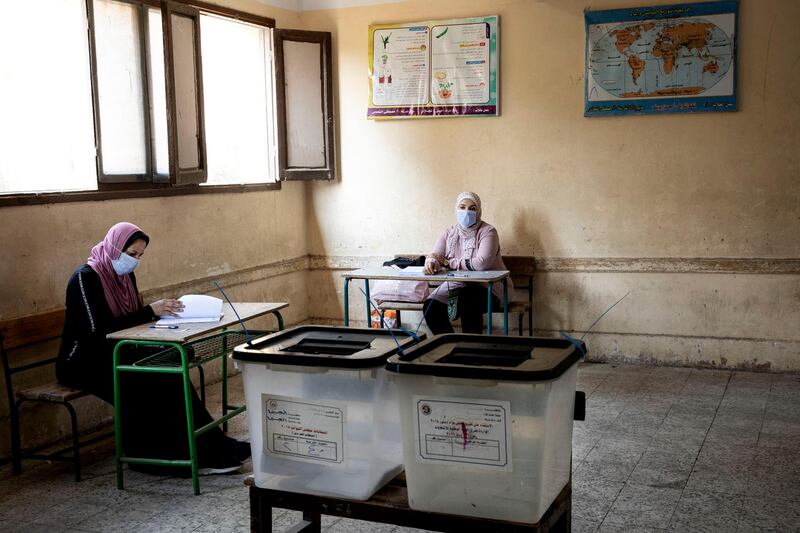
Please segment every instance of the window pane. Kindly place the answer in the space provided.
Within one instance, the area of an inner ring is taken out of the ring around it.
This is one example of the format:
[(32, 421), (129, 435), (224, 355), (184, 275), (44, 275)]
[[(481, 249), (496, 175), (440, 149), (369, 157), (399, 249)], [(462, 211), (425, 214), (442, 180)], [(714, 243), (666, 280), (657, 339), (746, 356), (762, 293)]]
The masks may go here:
[(189, 17), (173, 14), (172, 19), (173, 50), (175, 77), (176, 109), (177, 115), (176, 119), (178, 134), (178, 163), (179, 169), (194, 169), (199, 168), (197, 103), (195, 61), (195, 34), (194, 21)]
[(288, 161), (286, 165), (290, 168), (312, 168), (325, 166), (325, 153), (323, 95), (322, 78), (320, 61), (321, 47), (319, 43), (301, 42), (285, 40), (283, 44), (286, 85), (287, 141)]
[(274, 159), (274, 120), (269, 29), (262, 27), (212, 16), (201, 15), (201, 24), (205, 126), (208, 157), (208, 184), (233, 184), (275, 182)]
[(149, 140), (146, 134), (144, 109), (144, 74), (141, 61), (139, 7), (134, 5), (110, 0), (94, 0), (94, 15), (97, 64), (97, 72), (103, 171), (106, 174), (143, 174), (147, 172), (147, 159), (146, 144)]
[(94, 132), (85, 5), (82, 0), (37, 0), (34, 12), (30, 2), (4, 2), (0, 25), (0, 166), (0, 193), (58, 190), (93, 190), (97, 188), (94, 142)]
[(168, 143), (165, 78), (162, 18), (160, 10), (150, 8), (148, 29), (149, 35), (149, 42), (151, 81), (151, 90), (150, 99), (152, 110), (152, 136), (153, 136), (156, 172), (163, 176), (168, 176), (169, 172)]

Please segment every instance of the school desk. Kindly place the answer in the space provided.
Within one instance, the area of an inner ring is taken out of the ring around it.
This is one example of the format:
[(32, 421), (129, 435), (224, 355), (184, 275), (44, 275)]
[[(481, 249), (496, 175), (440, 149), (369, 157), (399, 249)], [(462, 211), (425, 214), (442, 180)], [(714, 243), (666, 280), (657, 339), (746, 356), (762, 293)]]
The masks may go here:
[[(245, 406), (236, 407), (227, 405), (227, 371), (226, 356), (237, 345), (246, 341), (244, 333), (238, 330), (226, 330), (240, 323), (229, 303), (224, 303), (222, 311), (222, 317), (219, 321), (178, 325), (177, 329), (152, 328), (153, 322), (111, 333), (106, 338), (117, 341), (113, 354), (114, 376), (115, 443), (116, 451), (117, 487), (123, 489), (123, 463), (129, 463), (183, 467), (190, 466), (194, 495), (199, 495), (199, 486), (196, 438), (214, 428), (225, 424), (231, 418), (245, 411)], [(122, 448), (122, 428), (119, 381), (121, 372), (160, 373), (182, 374), (190, 457), (186, 459), (173, 460), (145, 457), (126, 457)], [(189, 372), (192, 368), (202, 369), (202, 364), (221, 358), (222, 416), (201, 428), (195, 429), (191, 395), (191, 384)], [(289, 303), (234, 303), (242, 322), (271, 313), (277, 318), (279, 330), (285, 326), (280, 310), (287, 307)], [(127, 345), (164, 346), (163, 350), (130, 364), (119, 364), (120, 350)]]
[(394, 269), (390, 267), (369, 267), (347, 272), (341, 274), (344, 279), (344, 325), (349, 326), (349, 284), (351, 279), (361, 279), (365, 280), (364, 292), (366, 297), (367, 317), (370, 317), (372, 305), (369, 294), (369, 280), (400, 280), (437, 282), (444, 283), (449, 282), (482, 283), (487, 283), (487, 334), (491, 334), (492, 322), (492, 284), (499, 282), (503, 282), (503, 298), (504, 334), (508, 336), (508, 279), (510, 274), (509, 270), (493, 271), (450, 271), (429, 275), (418, 270), (412, 271), (405, 269)]

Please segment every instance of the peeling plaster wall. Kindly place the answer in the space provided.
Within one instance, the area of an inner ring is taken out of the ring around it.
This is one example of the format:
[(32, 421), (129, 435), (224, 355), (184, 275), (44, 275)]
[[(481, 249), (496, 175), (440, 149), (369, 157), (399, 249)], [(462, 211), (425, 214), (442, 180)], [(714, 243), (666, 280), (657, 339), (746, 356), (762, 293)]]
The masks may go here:
[[(601, 359), (800, 371), (800, 269), (796, 268), (800, 250), (800, 35), (795, 28), (800, 6), (795, 0), (741, 0), (739, 30), (739, 112), (731, 113), (595, 118), (583, 118), (585, 40), (583, 10), (674, 3), (667, 1), (498, 0), (412, 0), (401, 3), (303, 14), (304, 27), (333, 32), (335, 89), (338, 100), (340, 181), (310, 186), (309, 252), (343, 268), (359, 266), (365, 259), (411, 251), (427, 252), (441, 229), (452, 222), (453, 197), (462, 190), (475, 190), (483, 197), (484, 219), (498, 227), (504, 253), (537, 256), (536, 326), (541, 335), (581, 331), (627, 290), (632, 293), (602, 321), (588, 338), (591, 357)], [(455, 118), (381, 122), (366, 120), (368, 24), (500, 14), (501, 118)], [(323, 265), (311, 273), (310, 311), (321, 320), (335, 320), (343, 312), (339, 273)], [(352, 289), (352, 311), (364, 320), (361, 293)], [(708, 271), (703, 260), (722, 257), (729, 268)], [(616, 272), (608, 263), (626, 263)], [(635, 265), (647, 265), (645, 275)]]

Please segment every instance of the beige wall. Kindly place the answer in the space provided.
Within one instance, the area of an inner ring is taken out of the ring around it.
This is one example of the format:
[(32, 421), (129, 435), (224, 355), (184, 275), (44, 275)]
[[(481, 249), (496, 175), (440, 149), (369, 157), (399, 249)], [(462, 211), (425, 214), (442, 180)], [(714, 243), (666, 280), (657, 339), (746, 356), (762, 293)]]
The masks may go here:
[[(800, 257), (800, 37), (794, 26), (800, 15), (800, 2), (742, 0), (739, 30), (739, 112), (731, 113), (602, 118), (583, 118), (585, 32), (582, 14), (588, 2), (564, 0), (447, 0), (410, 2), (303, 14), (304, 27), (333, 31), (339, 122), (340, 182), (311, 187), (309, 241), (311, 252), (343, 267), (399, 252), (429, 249), (439, 231), (453, 220), (452, 203), (457, 192), (474, 189), (484, 200), (484, 218), (498, 228), (505, 254), (535, 254), (541, 261), (536, 297), (537, 327), (542, 334), (585, 329), (610, 304), (630, 290), (632, 294), (601, 322), (587, 341), (592, 355), (599, 358), (800, 370), (800, 272), (796, 258)], [(366, 120), (368, 24), (486, 15), (501, 16), (501, 118), (456, 118), (382, 122)], [(312, 313), (323, 320), (341, 316), (341, 285), (325, 267), (311, 273), (321, 298), (311, 297)], [(642, 5), (643, 2), (592, 1), (592, 10)], [(733, 261), (699, 263), (688, 258), (727, 258)]]
[[(0, 249), (4, 250), (0, 264), (0, 321), (63, 307), (66, 283), (72, 271), (86, 260), (93, 245), (103, 238), (107, 229), (116, 222), (124, 220), (138, 224), (152, 238), (145, 257), (136, 273), (140, 288), (148, 301), (167, 296), (211, 291), (210, 278), (220, 278), (233, 299), (241, 301), (289, 301), (292, 305), (283, 313), (288, 323), (296, 323), (307, 317), (305, 302), (307, 239), (305, 185), (290, 182), (277, 191), (86, 202), (0, 208)], [(55, 426), (63, 436), (68, 428), (68, 418), (61, 413), (54, 419), (54, 410), (34, 407), (34, 416), (27, 418), (23, 432), (27, 443), (53, 439)], [(275, 9), (253, 1), (230, 1), (217, 3), (271, 17), (282, 27), (299, 27), (298, 13)], [(80, 401), (83, 424), (90, 425), (108, 417), (111, 412), (98, 401), (88, 397)], [(43, 351), (55, 354), (58, 342), (12, 352), (12, 360), (19, 364)], [(52, 369), (19, 375), (21, 385), (31, 385), (52, 379)], [(8, 448), (7, 424), (0, 419), (0, 456), (5, 456)], [(6, 397), (0, 397), (0, 416), (7, 417)], [(256, 322), (255, 327), (275, 327), (267, 319)]]

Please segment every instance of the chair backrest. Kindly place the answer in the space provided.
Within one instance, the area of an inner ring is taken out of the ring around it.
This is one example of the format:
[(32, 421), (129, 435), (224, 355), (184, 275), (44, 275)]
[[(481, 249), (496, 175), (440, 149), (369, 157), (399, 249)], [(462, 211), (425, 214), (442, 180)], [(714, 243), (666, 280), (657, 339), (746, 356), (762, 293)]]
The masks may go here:
[(19, 347), (57, 338), (61, 335), (65, 317), (65, 309), (61, 309), (53, 311), (31, 315), (0, 322), (0, 335), (3, 339), (4, 346), (8, 350)]
[(527, 290), (528, 296), (528, 301), (532, 303), (533, 297), (533, 278), (535, 270), (535, 256), (503, 256), (503, 261), (506, 267), (509, 271), (513, 282), (516, 289)]
[(57, 338), (61, 335), (64, 323), (65, 311), (60, 310), (37, 314), (0, 322), (0, 353), (2, 357), (3, 373), (10, 406), (14, 397), (12, 376), (17, 373), (56, 362), (56, 357), (45, 357), (23, 365), (12, 367), (9, 360), (9, 350), (20, 347), (50, 340)]

